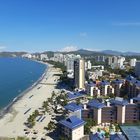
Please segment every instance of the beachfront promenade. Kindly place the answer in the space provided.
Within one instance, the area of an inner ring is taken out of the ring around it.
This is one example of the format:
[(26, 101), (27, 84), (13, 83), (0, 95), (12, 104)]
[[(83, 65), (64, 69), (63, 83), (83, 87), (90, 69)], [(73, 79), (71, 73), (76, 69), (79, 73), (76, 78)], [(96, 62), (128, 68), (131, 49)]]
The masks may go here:
[[(51, 97), (52, 92), (55, 91), (57, 92), (60, 89), (56, 89), (57, 79), (60, 77), (56, 76), (56, 74), (60, 74), (60, 70), (55, 68), (51, 66), (50, 65), (47, 72), (41, 81), (32, 89), (25, 94), (21, 99), (14, 103), (14, 104), (11, 109), (11, 112), (7, 113), (1, 120), (0, 118), (0, 137), (8, 137), (13, 138), (19, 136), (28, 136), (24, 133), (26, 132), (24, 131), (26, 128), (24, 124), (27, 120), (27, 119), (35, 110), (41, 108), (39, 107), (42, 107), (43, 100), (44, 102), (47, 98)], [(44, 129), (50, 121), (51, 119), (51, 114), (50, 116), (47, 112), (42, 118), (37, 118), (36, 124), (33, 129), (29, 130), (35, 132), (39, 133), (37, 135), (38, 139), (42, 138), (45, 135), (46, 131)], [(28, 137), (30, 138), (32, 137), (32, 133), (31, 136), (29, 134)], [(52, 139), (49, 137), (47, 137), (47, 140)]]

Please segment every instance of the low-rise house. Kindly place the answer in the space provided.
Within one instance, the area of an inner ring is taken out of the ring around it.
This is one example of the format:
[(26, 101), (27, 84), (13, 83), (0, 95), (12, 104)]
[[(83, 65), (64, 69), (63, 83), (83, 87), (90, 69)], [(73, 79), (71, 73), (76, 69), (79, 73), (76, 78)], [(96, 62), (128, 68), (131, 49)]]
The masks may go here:
[(122, 124), (127, 123), (136, 123), (140, 121), (140, 97), (136, 98), (134, 98), (134, 103), (132, 98), (129, 103), (127, 100), (123, 100), (123, 99), (118, 97), (114, 99), (110, 99), (109, 101), (105, 102), (101, 102), (97, 100), (90, 100), (88, 104), (87, 103), (87, 108), (85, 107), (83, 108), (82, 113), (82, 118), (84, 119), (88, 118), (92, 118), (97, 124), (108, 123), (118, 123)]
[(77, 103), (72, 102), (63, 107), (67, 110), (69, 117), (71, 116), (75, 116), (79, 118), (80, 120), (81, 118), (81, 114), (82, 106), (75, 104)]
[(60, 135), (64, 136), (65, 137), (69, 140), (77, 140), (81, 139), (84, 135), (84, 127), (85, 121), (83, 121), (83, 120), (76, 117), (76, 116), (72, 116), (64, 120), (62, 120), (59, 122), (60, 126)]
[(124, 82), (124, 80), (117, 79), (113, 81), (112, 80), (112, 84), (111, 82), (113, 89), (114, 87), (114, 95), (116, 96), (120, 96), (120, 91), (122, 86)]

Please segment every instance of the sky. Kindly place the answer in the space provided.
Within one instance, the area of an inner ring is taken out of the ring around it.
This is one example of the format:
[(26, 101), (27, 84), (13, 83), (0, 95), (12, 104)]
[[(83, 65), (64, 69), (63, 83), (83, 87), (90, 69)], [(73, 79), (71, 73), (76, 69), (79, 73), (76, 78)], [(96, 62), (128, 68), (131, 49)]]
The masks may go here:
[(0, 0), (0, 51), (25, 51), (32, 52), (55, 51), (67, 51), (79, 49), (85, 49), (97, 51), (104, 50), (131, 51), (136, 52), (140, 52), (140, 0)]

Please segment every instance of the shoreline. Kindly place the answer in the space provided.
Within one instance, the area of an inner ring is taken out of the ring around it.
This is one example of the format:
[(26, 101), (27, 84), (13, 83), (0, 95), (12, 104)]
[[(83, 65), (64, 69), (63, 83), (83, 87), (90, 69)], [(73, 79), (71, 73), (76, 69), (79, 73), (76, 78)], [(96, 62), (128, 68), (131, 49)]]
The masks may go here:
[[(12, 110), (13, 105), (18, 101), (21, 99), (22, 99), (22, 97), (35, 87), (41, 82), (46, 74), (47, 74), (49, 67), (50, 64), (38, 61), (34, 61), (45, 65), (46, 65), (46, 67), (43, 74), (42, 73), (41, 77), (38, 77), (40, 78), (29, 87), (22, 92), (11, 101), (8, 105), (1, 109), (0, 110), (0, 119), (2, 119), (6, 114), (11, 112)], [(32, 59), (31, 61), (33, 61)]]
[[(59, 76), (57, 75), (61, 73), (61, 70), (57, 68), (54, 68), (53, 65), (46, 63), (45, 64), (49, 66), (48, 67), (42, 76), (42, 77), (29, 91), (24, 94), (23, 95), (20, 99), (16, 100), (5, 115), (1, 118), (0, 119), (0, 138), (8, 137), (9, 138), (16, 138), (19, 136), (24, 137), (28, 137), (30, 140), (32, 137), (32, 132), (31, 133), (31, 134), (27, 136), (25, 133), (24, 129), (26, 129), (25, 123), (29, 117), (34, 111), (40, 109), (38, 108), (42, 107), (42, 103), (52, 96), (52, 91), (56, 92), (56, 93), (60, 91), (60, 89), (57, 89), (56, 86), (58, 82)], [(44, 126), (45, 128), (51, 120), (51, 116), (47, 111), (46, 114), (44, 116), (44, 121), (42, 122), (36, 122), (36, 124), (33, 129), (30, 130), (30, 131), (34, 131), (35, 129), (38, 133), (38, 139), (40, 139), (43, 137), (46, 132), (46, 130), (44, 130)], [(47, 140), (51, 140), (53, 139), (48, 136), (46, 136), (47, 138)]]

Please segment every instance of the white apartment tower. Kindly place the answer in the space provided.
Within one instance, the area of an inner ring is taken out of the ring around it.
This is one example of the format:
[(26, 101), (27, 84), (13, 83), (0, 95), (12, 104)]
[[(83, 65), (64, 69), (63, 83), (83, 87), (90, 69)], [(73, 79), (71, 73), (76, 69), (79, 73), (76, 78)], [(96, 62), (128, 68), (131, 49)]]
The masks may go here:
[(81, 58), (82, 59), (76, 60), (74, 62), (74, 79), (76, 88), (82, 89), (85, 88), (85, 60)]
[(135, 67), (136, 65), (136, 60), (137, 62), (136, 58), (134, 58), (130, 60), (130, 65), (131, 67)]

